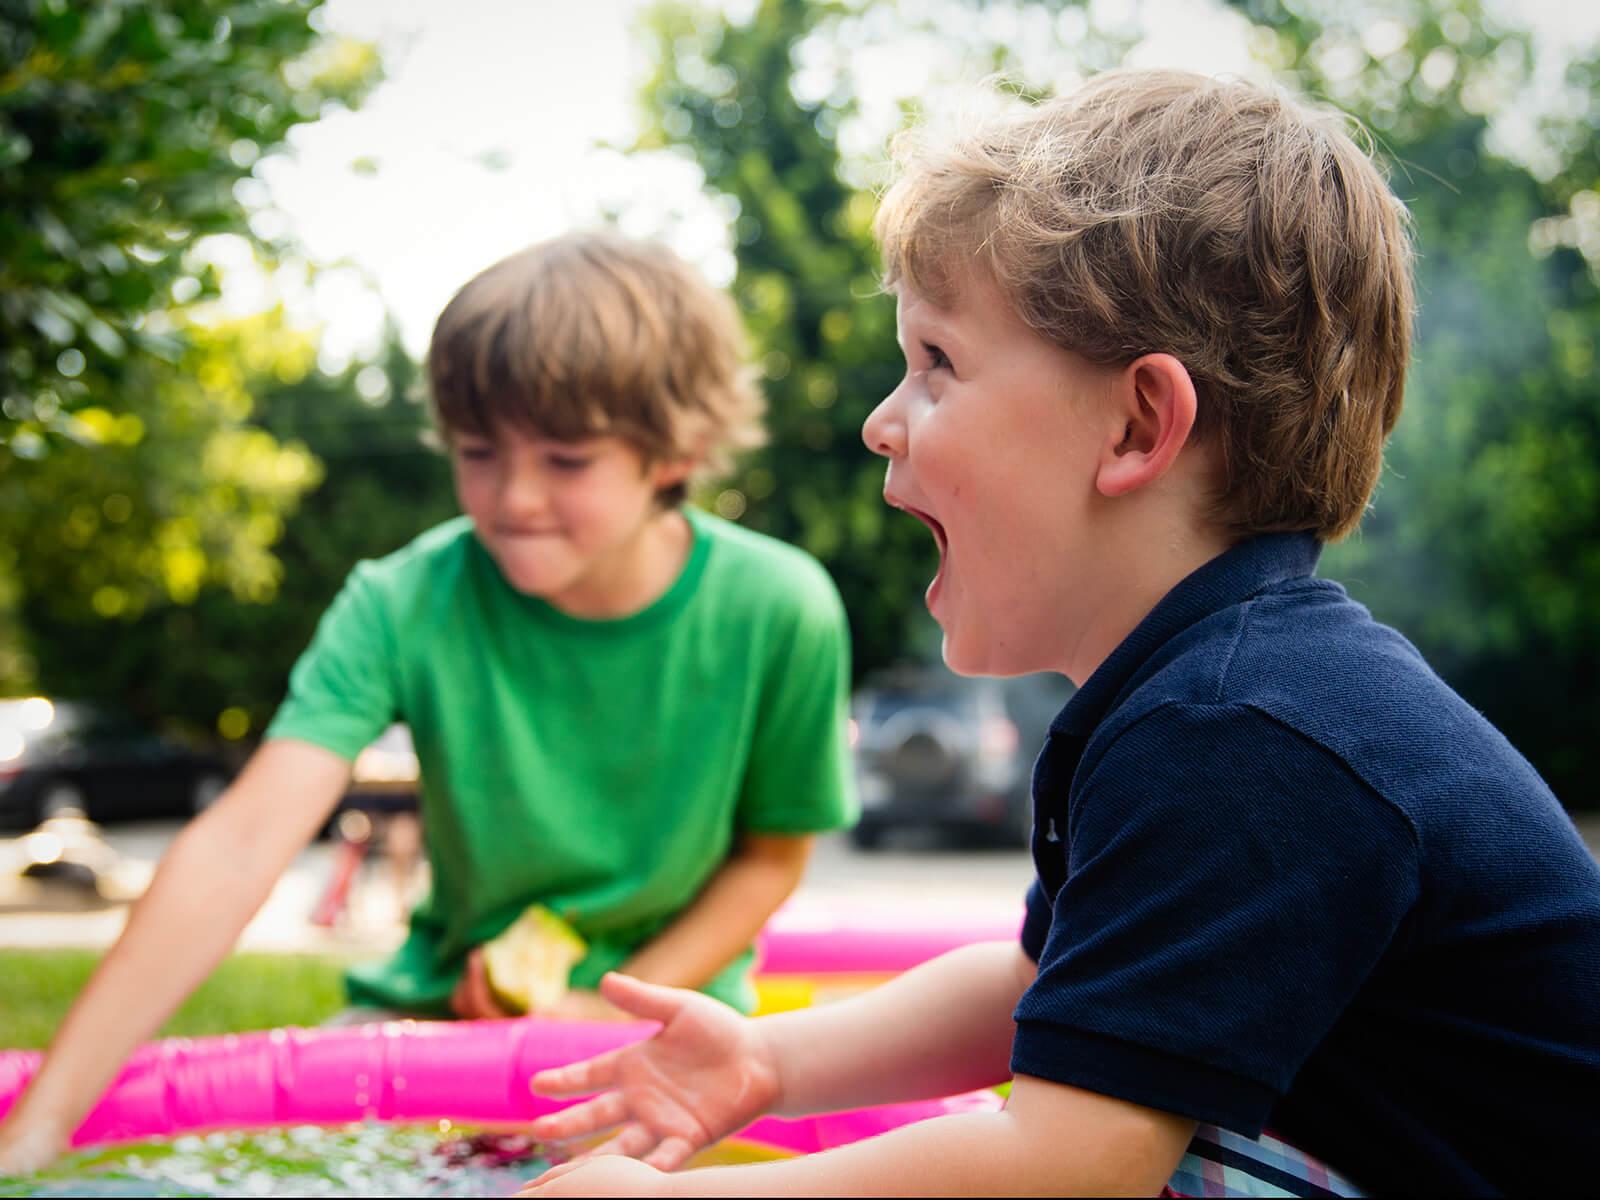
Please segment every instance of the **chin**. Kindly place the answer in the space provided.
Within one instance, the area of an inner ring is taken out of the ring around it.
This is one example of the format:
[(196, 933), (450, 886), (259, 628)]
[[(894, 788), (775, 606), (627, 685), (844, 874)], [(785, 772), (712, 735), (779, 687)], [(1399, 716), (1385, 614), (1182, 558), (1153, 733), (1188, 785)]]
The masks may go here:
[(946, 633), (942, 641), (941, 655), (946, 666), (957, 675), (966, 676), (978, 676), (993, 675), (998, 673), (980, 656), (967, 652)]
[(546, 598), (560, 591), (566, 581), (558, 581), (547, 573), (526, 569), (519, 570), (502, 562), (499, 566), (501, 575), (513, 590), (523, 595), (540, 598)]
[(1049, 669), (1045, 666), (1029, 662), (1013, 661), (991, 645), (969, 648), (964, 648), (947, 633), (942, 642), (941, 653), (946, 666), (955, 674), (968, 677), (1010, 677), (1028, 674)]

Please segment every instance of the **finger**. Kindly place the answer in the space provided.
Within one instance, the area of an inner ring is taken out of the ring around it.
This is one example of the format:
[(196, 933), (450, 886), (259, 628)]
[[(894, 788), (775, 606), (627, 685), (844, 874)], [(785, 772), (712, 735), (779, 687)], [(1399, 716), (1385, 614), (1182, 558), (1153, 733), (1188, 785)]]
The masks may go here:
[(607, 1155), (615, 1155), (636, 1158), (651, 1150), (657, 1144), (658, 1136), (648, 1128), (636, 1122), (624, 1126), (610, 1139), (576, 1157), (573, 1161), (580, 1161)]
[(641, 1158), (645, 1164), (665, 1172), (674, 1171), (691, 1157), (697, 1148), (687, 1139), (675, 1135), (664, 1138), (654, 1150)]
[(503, 1019), (511, 1015), (504, 1010), (495, 999), (489, 985), (481, 951), (476, 948), (469, 953), (466, 975), (470, 1005), (474, 1019)]
[(515, 1195), (519, 1197), (538, 1195), (546, 1186), (577, 1168), (581, 1163), (575, 1159), (550, 1168), (525, 1184)]
[(449, 998), (449, 1009), (457, 1017), (463, 1019), (471, 1019), (469, 1003), (467, 996), (467, 977), (465, 973), (458, 981)]
[(480, 1015), (478, 995), (481, 983), (478, 972), (482, 969), (477, 950), (469, 952), (459, 981), (452, 994), (451, 1002), (452, 1008), (456, 1015), (464, 1019), (477, 1019)]
[(619, 1092), (607, 1092), (592, 1100), (537, 1119), (529, 1127), (529, 1132), (534, 1138), (558, 1141), (600, 1132), (620, 1125), (629, 1113), (626, 1102)]
[(613, 1085), (616, 1075), (615, 1067), (619, 1057), (633, 1046), (624, 1046), (583, 1061), (537, 1072), (531, 1077), (529, 1087), (535, 1094), (552, 1097), (592, 1093)]
[(667, 1023), (698, 993), (688, 989), (673, 988), (649, 983), (617, 972), (608, 972), (601, 980), (599, 989), (604, 998), (626, 1012), (636, 1016)]

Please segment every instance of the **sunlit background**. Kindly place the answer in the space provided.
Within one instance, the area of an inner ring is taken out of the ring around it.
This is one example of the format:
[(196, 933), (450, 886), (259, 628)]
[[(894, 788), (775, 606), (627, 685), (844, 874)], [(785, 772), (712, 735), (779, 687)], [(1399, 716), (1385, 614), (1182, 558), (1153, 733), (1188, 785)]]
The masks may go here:
[(932, 651), (920, 598), (934, 559), (924, 531), (883, 511), (880, 468), (858, 443), (859, 421), (897, 376), (891, 312), (874, 290), (870, 216), (888, 139), (915, 111), (1000, 101), (982, 79), (1043, 95), (1115, 64), (1179, 66), (1258, 78), (1340, 105), (1365, 122), (1416, 218), (1421, 306), (1416, 368), (1384, 482), (1362, 536), (1328, 554), (1325, 568), (1408, 636), (1528, 753), (1571, 807), (1600, 805), (1587, 748), (1600, 717), (1600, 391), (1594, 369), (1600, 248), (1600, 6), (1431, 0), (1369, 5), (1310, 0), (1057, 2), (740, 0), (720, 7), (597, 1), (211, 1), (202, 25), (182, 26), (151, 6), (30, 1), (9, 24), (0, 113), (0, 337), (0, 694), (88, 698), (223, 748), (247, 748), (281, 696), (287, 669), (352, 562), (393, 549), (453, 510), (444, 463), (426, 446), (418, 369), (436, 313), (459, 284), (504, 254), (563, 229), (605, 220), (670, 243), (738, 298), (769, 393), (774, 444), (696, 502), (807, 547), (833, 571), (849, 607), (859, 675)]
[[(315, 262), (349, 264), (309, 286), (281, 278), (276, 290), (326, 330), (320, 343), (330, 362), (375, 350), (387, 309), (412, 354), (423, 355), (433, 321), (449, 296), (472, 273), (532, 240), (615, 213), (630, 232), (665, 238), (720, 282), (731, 281), (735, 269), (726, 207), (703, 193), (703, 174), (689, 157), (628, 155), (623, 150), (639, 130), (640, 88), (653, 67), (640, 27), (648, 6), (638, 0), (601, 0), (576, 6), (543, 1), (329, 0), (322, 23), (327, 30), (377, 44), (387, 78), (360, 107), (295, 129), (285, 150), (263, 160), (242, 197), (256, 213), (252, 226), (269, 237), (292, 232)], [(1214, 0), (1112, 0), (1080, 6), (857, 4), (852, 9), (873, 9), (873, 40), (838, 63), (838, 44), (799, 42), (794, 87), (799, 97), (825, 100), (843, 68), (863, 117), (841, 148), (862, 167), (880, 156), (907, 99), (936, 103), (940, 93), (987, 75), (991, 64), (976, 65), (961, 28), (974, 24), (1016, 58), (1025, 79), (1046, 82), (1082, 73), (1073, 49), (1091, 27), (1135, 35), (1125, 63), (1273, 79), (1265, 42), (1242, 13)], [(1600, 8), (1545, 1), (1489, 6), (1501, 20), (1534, 33), (1540, 66), (1524, 103), (1494, 110), (1496, 145), (1535, 162), (1544, 154), (1535, 128), (1541, 113), (1571, 103), (1556, 81), (1572, 50), (1600, 32)], [(1405, 6), (1369, 5), (1349, 25), (1357, 37), (1325, 52), (1329, 74), (1346, 78), (1394, 55), (1428, 87), (1446, 88), (1455, 68), (1443, 54), (1420, 64), (1409, 54)], [(258, 308), (274, 291), (271, 280), (245, 268), (229, 272), (231, 307)], [(213, 251), (229, 266), (248, 262), (249, 248), (235, 241)], [(746, 1), (716, 8), (733, 21), (747, 20), (756, 6)]]

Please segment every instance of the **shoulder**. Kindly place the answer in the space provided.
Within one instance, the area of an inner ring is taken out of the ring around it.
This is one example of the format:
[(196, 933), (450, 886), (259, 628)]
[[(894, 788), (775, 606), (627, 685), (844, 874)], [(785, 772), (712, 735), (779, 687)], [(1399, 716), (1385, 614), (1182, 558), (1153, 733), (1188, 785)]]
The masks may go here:
[(1210, 614), (1175, 636), (1150, 658), (1129, 683), (1105, 722), (1109, 733), (1131, 724), (1164, 705), (1215, 705), (1253, 709), (1341, 754), (1348, 750), (1346, 733), (1354, 726), (1390, 720), (1447, 726), (1471, 711), (1402, 635), (1377, 621), (1336, 583), (1314, 578), (1298, 579)]
[(476, 544), (469, 518), (462, 516), (448, 520), (425, 531), (404, 545), (386, 555), (358, 562), (349, 575), (352, 586), (387, 595), (409, 595), (421, 588), (438, 586), (455, 571), (463, 568)]
[(843, 605), (836, 585), (824, 566), (805, 550), (769, 535), (733, 523), (700, 510), (685, 510), (699, 535), (709, 541), (706, 576), (709, 587), (725, 597), (735, 599), (750, 607), (828, 623), (843, 623)]
[(1365, 791), (1401, 812), (1408, 823), (1425, 826), (1458, 814), (1463, 795), (1495, 795), (1500, 806), (1549, 808), (1553, 798), (1532, 767), (1478, 711), (1457, 694), (1400, 633), (1381, 623), (1334, 582), (1302, 579), (1214, 613), (1177, 637), (1151, 660), (1095, 735), (1106, 748), (1138, 724), (1203, 746), (1207, 761), (1236, 764), (1285, 741), (1315, 747), (1318, 753), (1293, 759), (1304, 770), (1314, 763), (1359, 779)]
[(1346, 839), (1354, 828), (1377, 826), (1401, 842), (1415, 846), (1420, 834), (1411, 812), (1372, 784), (1345, 756), (1299, 728), (1248, 702), (1167, 700), (1144, 710), (1137, 719), (1118, 723), (1114, 732), (1096, 733), (1084, 755), (1074, 792), (1073, 823), (1097, 826), (1113, 839), (1131, 823), (1149, 824), (1175, 834), (1186, 831), (1197, 840), (1188, 843), (1190, 851), (1201, 841), (1226, 842), (1231, 838), (1282, 837), (1292, 828), (1302, 836)]

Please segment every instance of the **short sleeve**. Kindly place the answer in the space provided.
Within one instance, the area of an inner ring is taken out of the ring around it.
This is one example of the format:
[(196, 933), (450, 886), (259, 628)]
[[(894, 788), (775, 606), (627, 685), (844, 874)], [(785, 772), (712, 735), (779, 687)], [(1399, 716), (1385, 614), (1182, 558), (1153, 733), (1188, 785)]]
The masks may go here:
[(791, 596), (797, 609), (778, 625), (769, 641), (760, 701), (738, 808), (738, 826), (754, 833), (801, 834), (821, 832), (848, 826), (858, 815), (847, 733), (850, 655), (847, 621), (836, 588), (817, 567), (818, 583)]
[(1171, 704), (1143, 717), (1085, 766), (1067, 820), (1068, 875), (1054, 902), (1037, 978), (1016, 1009), (1013, 1069), (1209, 1122), (1253, 1136), (1396, 938), (1418, 896), (1418, 850), (1412, 824), (1322, 747), (1252, 708)]
[(393, 642), (382, 607), (379, 589), (364, 563), (351, 572), (342, 589), (322, 617), (311, 642), (291, 670), (288, 693), (266, 731), (265, 737), (303, 740), (322, 747), (351, 761), (397, 718), (398, 703)]
[(1052, 919), (1052, 909), (1041, 882), (1036, 877), (1027, 891), (1025, 901), (1025, 918), (1020, 934), (1021, 949), (1037, 964), (1043, 954)]

